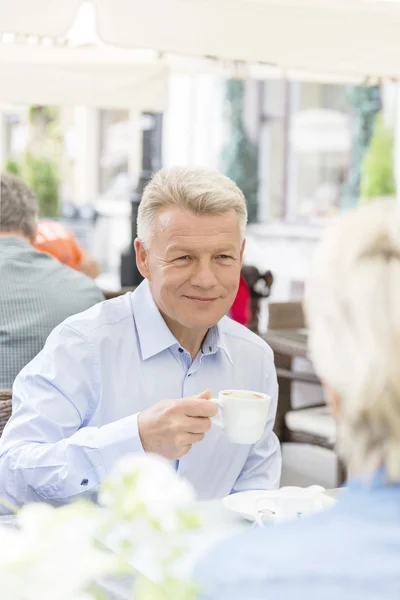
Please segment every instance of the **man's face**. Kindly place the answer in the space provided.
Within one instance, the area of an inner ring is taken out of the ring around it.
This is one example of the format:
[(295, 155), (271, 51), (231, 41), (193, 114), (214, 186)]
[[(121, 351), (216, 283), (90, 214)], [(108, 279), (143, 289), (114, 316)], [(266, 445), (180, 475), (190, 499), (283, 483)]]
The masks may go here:
[(238, 289), (244, 244), (241, 238), (238, 215), (232, 210), (220, 215), (196, 215), (186, 210), (168, 206), (159, 211), (155, 220), (150, 248), (146, 251), (139, 240), (135, 240), (135, 245), (138, 267), (143, 276), (149, 280), (153, 298), (169, 325), (174, 322), (188, 329), (204, 331), (213, 326), (230, 310)]

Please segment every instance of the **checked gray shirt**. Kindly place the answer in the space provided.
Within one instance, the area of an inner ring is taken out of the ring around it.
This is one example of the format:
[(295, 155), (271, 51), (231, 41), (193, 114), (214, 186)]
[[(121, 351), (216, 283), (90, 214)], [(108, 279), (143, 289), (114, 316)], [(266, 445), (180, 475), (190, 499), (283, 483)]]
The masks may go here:
[(85, 310), (104, 299), (100, 290), (93, 281), (84, 275), (64, 265), (49, 255), (34, 250), (30, 244), (21, 238), (13, 236), (0, 236), (0, 388), (11, 388), (15, 377), (24, 366), (33, 359), (42, 348), (49, 334), (54, 328), (68, 317)]

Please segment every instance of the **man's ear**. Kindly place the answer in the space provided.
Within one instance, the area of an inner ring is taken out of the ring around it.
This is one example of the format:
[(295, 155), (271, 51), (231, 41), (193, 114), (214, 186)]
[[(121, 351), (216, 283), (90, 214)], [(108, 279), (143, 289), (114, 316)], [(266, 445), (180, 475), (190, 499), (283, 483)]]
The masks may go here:
[(147, 279), (150, 280), (149, 258), (147, 250), (144, 247), (142, 241), (138, 238), (136, 238), (134, 244), (135, 251), (136, 255), (136, 261), (137, 267), (142, 276)]

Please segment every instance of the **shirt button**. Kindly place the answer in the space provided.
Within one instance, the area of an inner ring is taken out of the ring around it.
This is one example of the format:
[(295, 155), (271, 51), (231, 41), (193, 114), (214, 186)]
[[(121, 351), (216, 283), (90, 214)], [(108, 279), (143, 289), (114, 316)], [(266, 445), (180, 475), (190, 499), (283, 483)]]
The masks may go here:
[(81, 486), (87, 486), (89, 482), (88, 479), (87, 480), (86, 478), (81, 481)]
[(183, 353), (184, 352), (183, 348), (180, 348), (178, 349), (180, 353)]

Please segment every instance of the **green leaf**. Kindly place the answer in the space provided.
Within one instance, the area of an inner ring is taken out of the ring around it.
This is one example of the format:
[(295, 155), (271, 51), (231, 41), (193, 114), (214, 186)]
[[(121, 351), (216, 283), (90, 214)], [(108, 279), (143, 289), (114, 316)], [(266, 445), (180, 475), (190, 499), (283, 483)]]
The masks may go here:
[(193, 513), (181, 513), (179, 516), (181, 522), (183, 527), (186, 529), (196, 529), (200, 527), (201, 525), (201, 520), (198, 515), (197, 515)]
[(19, 163), (16, 160), (12, 159), (8, 159), (5, 165), (4, 170), (5, 172), (13, 174), (17, 176), (21, 176), (21, 167)]
[(90, 596), (95, 600), (107, 600), (107, 594), (96, 585), (89, 590), (89, 592)]
[(37, 157), (27, 153), (26, 156), (26, 176), (27, 182), (38, 198), (39, 216), (44, 217), (55, 217), (59, 216), (59, 185), (58, 176), (55, 164), (49, 159), (45, 157)]
[(362, 201), (365, 201), (369, 199), (396, 195), (396, 187), (393, 169), (394, 153), (394, 137), (393, 133), (389, 128), (385, 126), (382, 115), (380, 113), (376, 119), (374, 133), (362, 164), (361, 175), (361, 184), (360, 188)]
[(343, 188), (344, 195), (348, 197), (351, 207), (358, 201), (360, 193), (360, 185), (362, 162), (367, 151), (374, 132), (374, 125), (376, 116), (381, 109), (381, 91), (380, 86), (351, 86), (348, 90), (347, 98), (352, 108), (352, 139), (351, 166), (348, 181), (344, 184)]
[(196, 585), (190, 582), (173, 579), (168, 579), (161, 583), (156, 583), (142, 575), (138, 575), (135, 584), (135, 592), (134, 594), (135, 600), (196, 600), (198, 589)]

